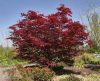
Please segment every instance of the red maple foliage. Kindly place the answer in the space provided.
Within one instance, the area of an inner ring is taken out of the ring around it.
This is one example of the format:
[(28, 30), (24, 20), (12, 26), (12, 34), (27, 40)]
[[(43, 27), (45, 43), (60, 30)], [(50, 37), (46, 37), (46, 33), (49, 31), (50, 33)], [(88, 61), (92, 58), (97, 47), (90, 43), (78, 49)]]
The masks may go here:
[(78, 50), (77, 49), (78, 46), (83, 45), (84, 41), (86, 41), (88, 38), (88, 33), (85, 32), (84, 27), (83, 25), (78, 22), (73, 21), (71, 18), (72, 13), (70, 9), (65, 7), (66, 6), (62, 5), (58, 8), (57, 7), (57, 12), (49, 15), (47, 16), (42, 15), (44, 14), (38, 14), (37, 12), (33, 11), (29, 11), (26, 13), (22, 13), (23, 19), (22, 19), (16, 24), (10, 27), (11, 31), (10, 39), (13, 41), (13, 44), (16, 48), (20, 57), (34, 61), (36, 61), (43, 64), (52, 66), (56, 61), (60, 60), (61, 61), (67, 61), (65, 60), (70, 59), (74, 56), (77, 55)]

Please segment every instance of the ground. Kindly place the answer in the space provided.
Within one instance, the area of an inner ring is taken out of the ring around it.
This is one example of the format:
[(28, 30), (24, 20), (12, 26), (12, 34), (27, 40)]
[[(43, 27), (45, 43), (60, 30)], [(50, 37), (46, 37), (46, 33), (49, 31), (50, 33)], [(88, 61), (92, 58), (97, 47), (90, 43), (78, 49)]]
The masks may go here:
[(6, 72), (7, 68), (0, 67), (0, 81), (9, 81), (8, 73)]

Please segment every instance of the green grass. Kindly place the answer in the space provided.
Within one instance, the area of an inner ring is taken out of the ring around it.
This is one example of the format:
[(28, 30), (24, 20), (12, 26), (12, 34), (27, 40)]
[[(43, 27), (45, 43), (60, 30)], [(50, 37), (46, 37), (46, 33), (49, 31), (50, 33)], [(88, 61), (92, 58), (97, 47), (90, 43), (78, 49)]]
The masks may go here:
[(29, 62), (18, 59), (14, 59), (12, 58), (16, 55), (15, 51), (14, 53), (12, 48), (8, 48), (0, 47), (0, 66), (7, 66), (19, 64), (25, 64)]

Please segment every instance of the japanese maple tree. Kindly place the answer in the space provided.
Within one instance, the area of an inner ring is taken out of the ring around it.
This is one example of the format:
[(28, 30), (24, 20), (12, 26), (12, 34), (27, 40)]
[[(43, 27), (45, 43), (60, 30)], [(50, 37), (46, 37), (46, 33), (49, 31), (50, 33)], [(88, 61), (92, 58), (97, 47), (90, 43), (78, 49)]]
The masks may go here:
[(16, 24), (10, 27), (11, 31), (10, 39), (13, 41), (13, 44), (16, 48), (18, 55), (19, 56), (22, 58), (31, 60), (32, 61), (36, 61), (42, 64), (46, 65), (50, 65), (51, 66), (54, 62), (55, 64), (58, 60), (61, 61), (65, 61), (68, 59), (70, 59), (76, 55), (77, 55), (78, 50), (77, 47), (81, 45), (83, 45), (84, 42), (87, 41), (88, 37), (88, 33), (85, 32), (84, 27), (84, 26), (77, 21), (77, 22), (72, 20), (71, 17), (72, 13), (71, 10), (63, 5), (61, 5), (58, 9), (57, 7), (57, 12), (54, 13), (47, 16), (38, 13), (34, 11), (29, 11), (26, 13), (22, 13), (23, 18)]

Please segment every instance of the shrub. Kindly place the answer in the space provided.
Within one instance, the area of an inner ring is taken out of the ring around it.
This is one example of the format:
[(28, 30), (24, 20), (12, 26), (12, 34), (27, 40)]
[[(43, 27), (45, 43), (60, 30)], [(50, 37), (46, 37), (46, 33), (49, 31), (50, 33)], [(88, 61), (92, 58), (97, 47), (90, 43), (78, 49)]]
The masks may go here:
[(84, 67), (84, 64), (100, 64), (100, 59), (98, 58), (94, 55), (93, 54), (84, 52), (82, 55), (76, 56), (74, 62), (74, 66), (82, 68), (80, 67)]
[(54, 74), (50, 69), (46, 68), (40, 69), (42, 68), (35, 68), (33, 72), (34, 80), (37, 81), (50, 81), (54, 75)]
[(20, 65), (19, 65), (17, 66), (15, 67), (17, 68), (14, 68), (7, 70), (10, 80), (11, 81), (33, 81), (29, 75), (26, 71), (27, 70)]
[(93, 54), (89, 53), (84, 53), (81, 55), (81, 59), (87, 64), (90, 63), (91, 60), (95, 59), (95, 56)]
[(90, 53), (85, 53), (82, 55), (82, 59), (85, 63), (86, 64), (100, 64), (100, 59), (95, 56), (94, 54)]
[(10, 27), (11, 31), (11, 34), (9, 38), (13, 41), (13, 45), (16, 47), (16, 51), (17, 51), (19, 57), (26, 59), (28, 59), (32, 61), (37, 61), (42, 64), (50, 66), (55, 65), (53, 64), (59, 60), (61, 61), (65, 61), (69, 59), (72, 59), (72, 57), (77, 55), (78, 49), (75, 48), (79, 46), (84, 44), (82, 43), (85, 42), (86, 42), (88, 37), (88, 32), (87, 34), (84, 30), (84, 26), (78, 22), (72, 21), (71, 17), (72, 13), (70, 9), (65, 7), (66, 6), (62, 5), (58, 8), (57, 7), (57, 12), (49, 15), (47, 16), (42, 15), (44, 14), (38, 14), (37, 12), (33, 11), (29, 11), (26, 13), (22, 13), (23, 19), (21, 20), (16, 24)]
[(85, 65), (84, 59), (83, 61), (81, 56), (76, 56), (78, 57), (75, 57), (74, 63), (74, 67), (83, 68), (84, 68), (84, 63)]
[(98, 58), (94, 58), (96, 59), (92, 59), (90, 62), (90, 64), (96, 64), (94, 65), (99, 64), (100, 64), (100, 59)]
[(14, 76), (15, 72), (14, 70), (11, 70), (10, 75), (12, 80), (17, 81), (17, 80), (26, 81), (51, 81), (52, 77), (53, 79), (54, 74), (55, 73), (46, 67), (42, 68), (38, 67), (29, 68), (31, 67), (25, 68), (24, 69), (21, 65), (17, 65), (17, 69), (20, 74), (21, 77), (17, 77), (17, 78)]
[(79, 60), (76, 60), (78, 61), (74, 63), (74, 67), (83, 68), (84, 68), (84, 61), (81, 60), (79, 63)]

